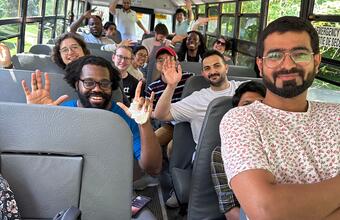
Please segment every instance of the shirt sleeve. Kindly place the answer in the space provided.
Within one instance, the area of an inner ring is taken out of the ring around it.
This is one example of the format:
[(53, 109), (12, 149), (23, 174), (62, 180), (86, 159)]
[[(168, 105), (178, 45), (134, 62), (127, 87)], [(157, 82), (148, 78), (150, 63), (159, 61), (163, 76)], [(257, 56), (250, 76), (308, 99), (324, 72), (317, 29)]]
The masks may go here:
[(238, 107), (231, 110), (224, 116), (220, 124), (221, 148), (224, 165), (229, 184), (233, 177), (244, 171), (252, 169), (263, 169), (271, 171), (267, 157), (262, 145), (260, 132), (256, 121), (256, 117), (251, 113), (251, 109), (248, 108), (249, 106)]
[(198, 112), (195, 110), (195, 106), (197, 102), (197, 97), (196, 97), (198, 93), (196, 92), (195, 92), (189, 96), (186, 97), (180, 101), (171, 104), (170, 112), (173, 118), (176, 122), (191, 122), (191, 120), (195, 117), (195, 113)]

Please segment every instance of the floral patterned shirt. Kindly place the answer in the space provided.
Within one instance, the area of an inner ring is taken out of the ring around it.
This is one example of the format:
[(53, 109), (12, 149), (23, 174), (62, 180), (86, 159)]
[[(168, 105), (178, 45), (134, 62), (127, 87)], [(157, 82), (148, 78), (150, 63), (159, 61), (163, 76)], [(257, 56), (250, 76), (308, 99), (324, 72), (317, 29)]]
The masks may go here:
[(319, 182), (340, 175), (340, 104), (335, 104), (312, 102), (308, 102), (308, 110), (305, 112), (289, 112), (273, 108), (257, 101), (250, 105), (236, 108), (229, 111), (223, 118), (220, 125), (220, 130), (222, 146), (222, 154), (225, 168), (229, 183), (233, 177), (241, 172), (252, 169), (262, 169), (267, 170), (274, 175), (278, 183), (294, 184), (303, 184)]
[(7, 181), (0, 175), (0, 216), (2, 220), (14, 220), (21, 219), (13, 192), (11, 190)]

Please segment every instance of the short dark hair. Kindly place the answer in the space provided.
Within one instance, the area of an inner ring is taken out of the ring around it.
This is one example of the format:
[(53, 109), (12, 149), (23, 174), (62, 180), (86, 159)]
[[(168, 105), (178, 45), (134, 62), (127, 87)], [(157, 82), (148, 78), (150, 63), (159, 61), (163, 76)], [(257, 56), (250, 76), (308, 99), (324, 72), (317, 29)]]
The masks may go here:
[(133, 47), (132, 51), (134, 55), (136, 55), (138, 51), (142, 50), (143, 49), (147, 51), (148, 54), (148, 51), (146, 47), (142, 45), (135, 45), (137, 46)]
[(233, 107), (237, 107), (243, 94), (247, 92), (254, 92), (259, 94), (263, 97), (265, 97), (266, 93), (266, 89), (263, 84), (255, 81), (249, 81), (242, 83), (235, 91), (235, 93), (233, 97), (232, 98), (232, 105)]
[(224, 57), (219, 51), (213, 50), (209, 50), (205, 52), (202, 56), (202, 66), (203, 64), (203, 60), (208, 57), (215, 55), (219, 56), (223, 61), (225, 63)]
[(112, 83), (111, 87), (113, 91), (119, 87), (120, 75), (119, 71), (115, 68), (114, 68), (110, 62), (101, 57), (90, 55), (89, 56), (85, 56), (78, 59), (72, 62), (66, 66), (65, 73), (66, 71), (64, 78), (69, 85), (74, 88), (76, 88), (75, 83), (80, 80), (80, 75), (81, 77), (83, 67), (88, 64), (93, 65), (100, 66), (108, 69), (110, 74), (110, 80)]
[(231, 44), (232, 46), (231, 41), (231, 40), (223, 36), (219, 36), (213, 43), (213, 46), (219, 39), (223, 39), (225, 42), (225, 49), (226, 51), (231, 49)]
[(180, 8), (178, 8), (175, 13), (175, 15), (180, 14), (178, 13), (183, 13), (183, 14), (186, 18), (186, 11), (184, 9)]
[(294, 32), (307, 32), (310, 37), (312, 49), (314, 54), (316, 54), (320, 53), (319, 44), (319, 38), (317, 32), (313, 26), (310, 22), (302, 18), (291, 16), (285, 16), (280, 18), (279, 18), (269, 24), (262, 32), (259, 39), (257, 51), (258, 51), (258, 57), (263, 57), (264, 47), (264, 42), (267, 37), (274, 32), (283, 33), (291, 31)]
[(103, 27), (105, 30), (109, 30), (107, 29), (111, 26), (114, 26), (116, 28), (117, 27), (115, 23), (111, 21), (109, 21), (105, 23)]
[(63, 34), (57, 39), (56, 40), (55, 45), (53, 48), (51, 56), (53, 62), (63, 69), (65, 69), (66, 65), (63, 61), (60, 52), (60, 47), (62, 42), (66, 39), (72, 38), (73, 39), (80, 45), (85, 55), (89, 55), (90, 53), (91, 52), (87, 49), (86, 44), (81, 38), (79, 35), (74, 33), (69, 32)]
[(165, 24), (161, 23), (159, 23), (155, 26), (155, 30), (156, 34), (161, 34), (165, 36), (168, 36), (169, 34), (168, 30)]

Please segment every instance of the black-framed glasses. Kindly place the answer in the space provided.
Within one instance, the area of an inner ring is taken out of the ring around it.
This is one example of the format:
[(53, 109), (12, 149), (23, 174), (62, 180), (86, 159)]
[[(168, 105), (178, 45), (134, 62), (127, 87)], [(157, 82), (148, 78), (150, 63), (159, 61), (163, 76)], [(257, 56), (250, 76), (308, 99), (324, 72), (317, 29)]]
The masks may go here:
[(112, 82), (110, 80), (106, 79), (100, 80), (99, 82), (92, 79), (79, 79), (83, 84), (84, 88), (88, 89), (92, 89), (96, 87), (97, 83), (101, 89), (107, 89), (111, 88)]
[(281, 65), (286, 57), (288, 55), (295, 64), (298, 64), (303, 66), (309, 64), (311, 61), (313, 57), (314, 53), (306, 50), (295, 50), (297, 51), (285, 52), (281, 51), (277, 51), (269, 52), (266, 56), (262, 57), (264, 64), (269, 68), (275, 68)]
[(80, 49), (82, 47), (79, 45), (72, 45), (69, 47), (64, 47), (58, 51), (60, 51), (60, 53), (65, 54), (69, 53), (71, 51), (73, 52)]

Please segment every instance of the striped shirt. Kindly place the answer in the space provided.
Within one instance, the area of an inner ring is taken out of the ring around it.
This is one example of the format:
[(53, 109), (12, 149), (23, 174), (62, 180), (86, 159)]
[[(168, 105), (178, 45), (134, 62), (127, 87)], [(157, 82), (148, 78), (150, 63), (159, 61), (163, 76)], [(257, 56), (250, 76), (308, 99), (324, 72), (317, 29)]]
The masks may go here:
[[(146, 93), (146, 97), (150, 97), (152, 91), (153, 92), (155, 93), (154, 104), (154, 108), (165, 89), (167, 85), (163, 80), (162, 82), (161, 76), (159, 79), (151, 83), (148, 87)], [(171, 103), (174, 103), (181, 100), (181, 96), (183, 91), (186, 80), (190, 77), (194, 75), (194, 73), (187, 72), (183, 72), (182, 75), (181, 81), (178, 83), (175, 89), (174, 93), (172, 97)]]

